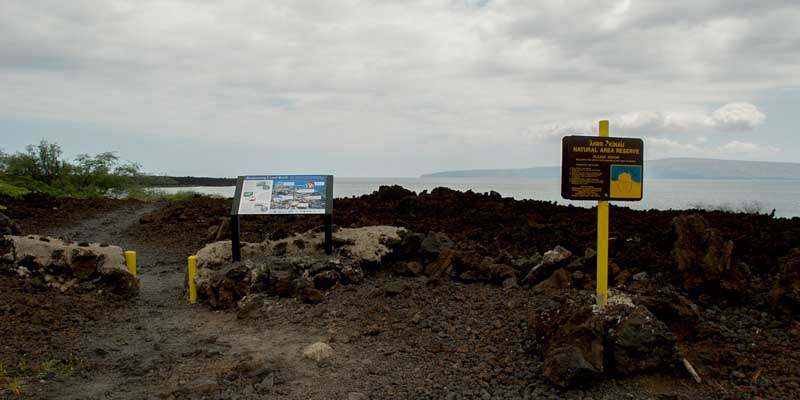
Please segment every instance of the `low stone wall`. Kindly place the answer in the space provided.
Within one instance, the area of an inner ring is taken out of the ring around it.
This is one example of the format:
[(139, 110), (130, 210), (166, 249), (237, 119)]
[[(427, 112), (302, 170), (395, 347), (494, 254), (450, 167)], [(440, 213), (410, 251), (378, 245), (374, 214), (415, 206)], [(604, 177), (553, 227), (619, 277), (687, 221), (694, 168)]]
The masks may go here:
[(374, 226), (359, 228), (344, 228), (336, 231), (333, 238), (336, 245), (336, 254), (329, 256), (323, 252), (323, 232), (313, 231), (295, 235), (281, 240), (258, 243), (243, 243), (241, 251), (243, 262), (231, 263), (231, 241), (223, 241), (210, 244), (198, 251), (198, 272), (195, 279), (200, 300), (215, 308), (235, 308), (241, 299), (258, 294), (285, 296), (296, 296), (309, 303), (316, 303), (323, 299), (324, 291), (339, 284), (357, 284), (363, 280), (365, 267), (379, 265), (382, 259), (392, 251), (386, 244), (399, 241), (403, 229), (389, 226)]
[(91, 243), (78, 243), (37, 235), (19, 236), (7, 235), (0, 238), (0, 273), (7, 275), (15, 275), (22, 279), (41, 279), (49, 286), (64, 292), (76, 290), (88, 291), (92, 290), (107, 291), (113, 294), (125, 297), (135, 296), (139, 290), (139, 281), (128, 272), (125, 262), (123, 250), (119, 246)]

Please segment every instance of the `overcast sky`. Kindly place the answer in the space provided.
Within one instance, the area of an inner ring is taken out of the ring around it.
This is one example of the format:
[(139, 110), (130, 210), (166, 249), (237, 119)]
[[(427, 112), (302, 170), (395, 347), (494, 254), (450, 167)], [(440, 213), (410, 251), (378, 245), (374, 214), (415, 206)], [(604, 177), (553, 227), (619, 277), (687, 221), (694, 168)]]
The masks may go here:
[(448, 169), (529, 167), (560, 164), (560, 137), (569, 134), (597, 134), (597, 119), (611, 119), (611, 135), (645, 137), (647, 159), (683, 156), (800, 162), (800, 22), (800, 3), (796, 0), (660, 0), (510, 1), (476, 0), (407, 1), (313, 0), (157, 1), (1, 0), (0, 5), (0, 145), (8, 153), (43, 139), (60, 143), (68, 156), (112, 150), (155, 173), (231, 176), (248, 173), (333, 173), (339, 176), (411, 176)]

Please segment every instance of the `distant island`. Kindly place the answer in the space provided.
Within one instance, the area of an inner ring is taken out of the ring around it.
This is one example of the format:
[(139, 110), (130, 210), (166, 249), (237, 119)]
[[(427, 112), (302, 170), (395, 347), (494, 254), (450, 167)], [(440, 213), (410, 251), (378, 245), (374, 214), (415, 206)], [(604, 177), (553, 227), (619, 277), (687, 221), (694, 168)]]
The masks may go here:
[[(673, 179), (775, 179), (800, 180), (800, 163), (751, 161), (728, 160), (697, 158), (667, 158), (656, 160), (646, 160), (644, 176), (648, 178)], [(487, 169), (461, 170), (440, 172), (422, 175), (423, 178), (459, 178), (463, 177), (480, 178), (518, 177), (529, 178), (548, 178), (559, 179), (561, 175), (561, 166), (556, 166), (513, 169)]]

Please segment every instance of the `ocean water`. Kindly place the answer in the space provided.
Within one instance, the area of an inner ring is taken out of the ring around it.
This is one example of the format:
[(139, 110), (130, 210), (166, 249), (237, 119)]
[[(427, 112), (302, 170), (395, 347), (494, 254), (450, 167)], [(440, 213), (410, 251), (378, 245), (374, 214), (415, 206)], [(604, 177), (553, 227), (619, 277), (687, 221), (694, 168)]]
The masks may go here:
[[(635, 209), (687, 209), (691, 208), (720, 209), (735, 211), (758, 211), (768, 213), (774, 209), (777, 217), (800, 217), (800, 180), (705, 180), (651, 179), (645, 181), (643, 200), (639, 202), (613, 202), (619, 206), (625, 206)], [(560, 181), (553, 179), (509, 178), (337, 178), (334, 182), (334, 196), (338, 198), (356, 196), (372, 193), (382, 185), (399, 185), (416, 192), (442, 187), (463, 191), (470, 190), (481, 193), (495, 191), (506, 197), (552, 201), (562, 204), (572, 204), (577, 206), (592, 207), (597, 202), (585, 201), (567, 201), (560, 197)], [(229, 197), (233, 197), (234, 187), (181, 187), (177, 188), (160, 188), (168, 193), (186, 190)]]

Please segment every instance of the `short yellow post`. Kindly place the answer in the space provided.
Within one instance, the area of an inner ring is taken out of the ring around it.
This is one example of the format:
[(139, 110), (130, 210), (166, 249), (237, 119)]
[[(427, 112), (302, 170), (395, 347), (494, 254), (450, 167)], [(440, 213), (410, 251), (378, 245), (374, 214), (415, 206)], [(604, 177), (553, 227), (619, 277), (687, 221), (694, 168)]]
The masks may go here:
[(188, 296), (188, 300), (190, 304), (195, 304), (197, 299), (197, 292), (195, 280), (196, 273), (197, 267), (197, 256), (193, 255), (188, 257), (188, 289), (189, 291)]
[[(608, 201), (598, 201), (597, 218), (597, 304), (601, 307), (605, 306), (608, 301), (608, 250), (609, 228), (609, 206)], [(599, 123), (599, 137), (609, 137), (609, 121), (602, 119)]]
[(125, 251), (124, 254), (126, 265), (129, 272), (135, 277), (137, 276), (136, 256), (136, 252), (134, 251)]

